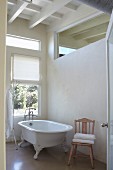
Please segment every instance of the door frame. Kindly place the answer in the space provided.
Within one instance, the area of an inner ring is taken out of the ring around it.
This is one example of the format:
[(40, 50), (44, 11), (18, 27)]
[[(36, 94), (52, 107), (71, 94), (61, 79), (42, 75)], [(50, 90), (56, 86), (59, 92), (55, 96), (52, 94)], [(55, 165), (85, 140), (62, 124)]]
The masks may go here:
[(107, 85), (107, 120), (108, 124), (107, 133), (107, 170), (110, 170), (110, 80), (109, 65), (109, 40), (110, 36), (113, 26), (113, 9), (112, 12), (108, 27), (106, 35), (106, 69)]

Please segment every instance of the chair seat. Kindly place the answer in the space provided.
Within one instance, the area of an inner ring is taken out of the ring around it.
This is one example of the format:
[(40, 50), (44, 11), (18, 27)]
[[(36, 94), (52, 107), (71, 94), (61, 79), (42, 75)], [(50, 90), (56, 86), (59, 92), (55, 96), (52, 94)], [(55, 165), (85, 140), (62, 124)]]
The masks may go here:
[(71, 141), (74, 142), (86, 144), (94, 144), (94, 140), (89, 140), (79, 139), (75, 139), (75, 138)]
[(81, 133), (77, 133), (74, 135), (74, 139), (78, 139), (87, 140), (95, 140), (96, 139), (94, 134), (85, 134)]

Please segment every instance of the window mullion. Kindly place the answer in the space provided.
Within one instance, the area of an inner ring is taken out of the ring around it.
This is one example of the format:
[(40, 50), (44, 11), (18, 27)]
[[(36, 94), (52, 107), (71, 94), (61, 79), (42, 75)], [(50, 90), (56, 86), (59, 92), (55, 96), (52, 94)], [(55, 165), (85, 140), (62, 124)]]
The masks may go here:
[(25, 80), (15, 79), (14, 79), (13, 78), (12, 83), (21, 84), (28, 84), (31, 85), (29, 84), (34, 85), (41, 85), (41, 81)]

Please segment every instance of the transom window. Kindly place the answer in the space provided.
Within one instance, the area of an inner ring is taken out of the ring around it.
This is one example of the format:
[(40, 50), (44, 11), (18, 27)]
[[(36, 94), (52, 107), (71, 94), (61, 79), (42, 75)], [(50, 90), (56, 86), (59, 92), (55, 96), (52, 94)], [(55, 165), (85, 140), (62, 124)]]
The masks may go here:
[(7, 34), (6, 39), (6, 45), (9, 46), (23, 48), (33, 50), (41, 50), (41, 42), (39, 40), (27, 38), (18, 36), (12, 35)]

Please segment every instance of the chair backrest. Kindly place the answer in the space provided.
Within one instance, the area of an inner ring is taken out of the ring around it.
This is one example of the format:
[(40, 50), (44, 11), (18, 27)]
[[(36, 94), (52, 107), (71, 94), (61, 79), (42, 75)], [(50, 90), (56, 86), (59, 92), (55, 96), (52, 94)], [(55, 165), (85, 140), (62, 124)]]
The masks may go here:
[(91, 120), (86, 118), (82, 118), (82, 119), (75, 120), (75, 133), (91, 134), (94, 134), (94, 132), (95, 120)]

